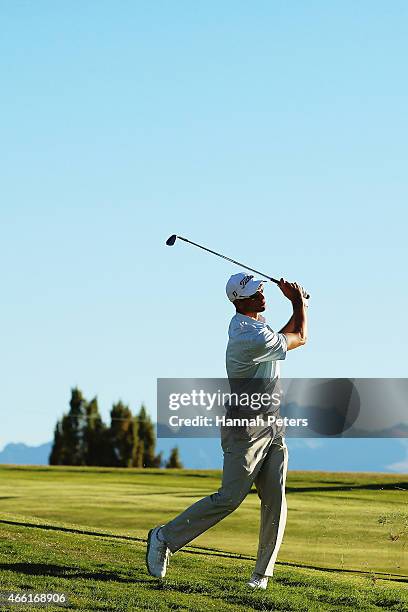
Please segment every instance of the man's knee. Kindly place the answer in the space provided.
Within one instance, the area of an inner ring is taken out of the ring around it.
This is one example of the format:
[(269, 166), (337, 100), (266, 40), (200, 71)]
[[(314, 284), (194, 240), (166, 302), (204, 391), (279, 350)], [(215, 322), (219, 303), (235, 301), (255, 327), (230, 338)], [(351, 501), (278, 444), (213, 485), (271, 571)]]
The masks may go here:
[(213, 502), (219, 507), (223, 507), (227, 512), (232, 512), (237, 509), (242, 502), (246, 495), (241, 492), (234, 492), (221, 489), (219, 491), (211, 496)]

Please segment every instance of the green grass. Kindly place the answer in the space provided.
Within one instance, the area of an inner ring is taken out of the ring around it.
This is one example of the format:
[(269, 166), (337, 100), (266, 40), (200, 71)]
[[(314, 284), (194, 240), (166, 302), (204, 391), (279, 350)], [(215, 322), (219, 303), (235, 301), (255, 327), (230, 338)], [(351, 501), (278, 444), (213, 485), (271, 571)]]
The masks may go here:
[(146, 532), (152, 525), (165, 522), (189, 504), (219, 487), (220, 473), (213, 471), (114, 470), (110, 469), (0, 466), (0, 590), (20, 589), (67, 592), (74, 610), (263, 610), (301, 611), (318, 610), (408, 610), (408, 548), (407, 477), (377, 474), (289, 473), (287, 492), (289, 511), (287, 529), (273, 580), (264, 593), (247, 592), (245, 583), (253, 568), (257, 542), (259, 502), (257, 494), (250, 494), (237, 511), (172, 557), (168, 577), (162, 582), (147, 575), (144, 562)]

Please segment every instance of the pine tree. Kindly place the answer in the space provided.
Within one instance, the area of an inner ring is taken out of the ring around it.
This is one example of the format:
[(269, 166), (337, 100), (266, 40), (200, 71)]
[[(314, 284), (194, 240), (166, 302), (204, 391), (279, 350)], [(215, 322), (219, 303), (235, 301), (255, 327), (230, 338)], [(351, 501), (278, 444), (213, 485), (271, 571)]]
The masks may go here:
[(111, 459), (110, 465), (118, 467), (129, 467), (133, 465), (136, 442), (136, 429), (134, 419), (129, 408), (120, 401), (113, 406), (111, 412), (111, 423), (109, 433), (109, 443)]
[[(109, 428), (105, 425), (99, 413), (97, 397), (87, 402), (78, 388), (72, 388), (71, 392), (70, 409), (57, 423), (54, 432), (54, 440), (49, 459), (50, 465), (81, 465), (129, 467), (161, 467), (163, 463), (162, 453), (155, 455), (156, 438), (154, 425), (143, 404), (138, 415), (134, 417), (129, 408), (120, 401), (113, 405), (111, 412), (111, 423)], [(179, 460), (177, 456), (175, 462), (178, 466)]]
[(106, 454), (106, 437), (107, 430), (106, 426), (103, 422), (99, 412), (97, 397), (88, 402), (85, 407), (87, 420), (84, 430), (84, 446), (85, 464), (91, 466), (100, 466), (109, 465), (109, 458)]
[(143, 466), (144, 446), (144, 442), (139, 437), (139, 432), (136, 440), (134, 452), (133, 463), (133, 467), (142, 468)]
[(155, 455), (156, 439), (154, 425), (143, 404), (137, 416), (138, 426), (138, 439), (137, 443), (138, 447), (134, 456), (137, 457), (138, 463), (135, 467), (161, 467), (162, 455)]
[(54, 432), (54, 440), (51, 452), (49, 458), (49, 465), (61, 465), (62, 451), (62, 425), (61, 421), (57, 421), (57, 423)]
[(142, 467), (143, 457), (143, 445), (140, 445), (139, 436), (139, 425), (137, 417), (133, 416), (132, 418), (133, 424), (133, 441), (134, 439), (132, 454), (131, 462), (130, 467)]
[(84, 431), (86, 424), (86, 411), (85, 407), (86, 403), (81, 392), (77, 387), (71, 390), (70, 410), (68, 414), (64, 414), (61, 422), (58, 426), (58, 451), (52, 452), (53, 460), (57, 460), (59, 465), (85, 465), (84, 440)]
[(162, 451), (154, 457), (153, 466), (151, 467), (159, 468), (162, 466), (163, 462), (163, 453)]
[(181, 462), (179, 455), (179, 450), (177, 446), (172, 449), (171, 450), (169, 458), (166, 464), (166, 468), (179, 468), (177, 469), (183, 468), (183, 464)]

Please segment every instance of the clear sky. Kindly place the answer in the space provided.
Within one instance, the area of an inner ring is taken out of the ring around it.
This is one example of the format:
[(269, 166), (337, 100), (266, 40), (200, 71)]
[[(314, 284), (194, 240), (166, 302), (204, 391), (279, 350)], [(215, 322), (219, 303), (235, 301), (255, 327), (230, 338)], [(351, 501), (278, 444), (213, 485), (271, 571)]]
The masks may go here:
[[(300, 281), (310, 292), (310, 342), (304, 349), (290, 353), (282, 369), (285, 376), (407, 377), (406, 337), (407, 283), (407, 203), (408, 81), (406, 77), (408, 4), (404, 1), (221, 2), (145, 1), (24, 2), (18, 0), (0, 4), (0, 65), (1, 73), (0, 156), (1, 190), (0, 234), (2, 314), (0, 326), (2, 374), (0, 448), (10, 440), (36, 444), (50, 440), (56, 420), (67, 407), (71, 387), (78, 385), (89, 399), (97, 394), (105, 419), (113, 402), (122, 399), (135, 411), (143, 400), (154, 417), (156, 377), (223, 377), (226, 334), (232, 308), (224, 293), (225, 280), (239, 269), (180, 242), (171, 250), (163, 244), (170, 233), (178, 233), (273, 275)], [(290, 305), (273, 285), (267, 288), (269, 322), (278, 329), (290, 316)]]

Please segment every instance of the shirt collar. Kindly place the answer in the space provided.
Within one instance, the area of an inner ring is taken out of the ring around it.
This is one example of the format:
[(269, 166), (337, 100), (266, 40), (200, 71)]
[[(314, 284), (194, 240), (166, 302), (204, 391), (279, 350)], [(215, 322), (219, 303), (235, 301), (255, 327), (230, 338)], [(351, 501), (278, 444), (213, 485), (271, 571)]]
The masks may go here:
[(239, 322), (240, 321), (250, 323), (255, 325), (256, 324), (264, 324), (266, 320), (263, 316), (259, 314), (258, 317), (259, 317), (257, 320), (250, 317), (237, 312), (235, 316)]

